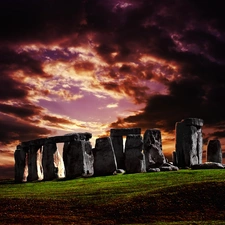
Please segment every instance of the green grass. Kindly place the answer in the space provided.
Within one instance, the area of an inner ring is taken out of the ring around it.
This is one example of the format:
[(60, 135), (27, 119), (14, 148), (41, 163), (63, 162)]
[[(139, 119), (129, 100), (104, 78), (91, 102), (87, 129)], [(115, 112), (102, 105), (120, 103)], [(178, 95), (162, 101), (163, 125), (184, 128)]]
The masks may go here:
[(38, 224), (114, 224), (211, 224), (225, 224), (225, 191), (225, 170), (183, 170), (170, 172), (132, 174), (100, 177), (82, 178), (71, 180), (57, 180), (51, 181), (16, 184), (11, 181), (0, 181), (0, 224), (29, 224), (30, 222)]

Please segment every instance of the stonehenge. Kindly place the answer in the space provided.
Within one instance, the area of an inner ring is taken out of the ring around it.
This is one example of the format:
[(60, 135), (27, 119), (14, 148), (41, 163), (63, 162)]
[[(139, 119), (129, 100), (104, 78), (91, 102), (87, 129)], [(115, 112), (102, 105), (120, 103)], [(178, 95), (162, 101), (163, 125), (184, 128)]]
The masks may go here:
[(174, 161), (177, 162), (177, 166), (182, 168), (189, 167), (196, 164), (201, 164), (202, 162), (202, 147), (203, 143), (202, 136), (202, 132), (201, 128), (203, 125), (203, 121), (202, 119), (194, 118), (188, 118), (176, 123), (176, 144), (175, 149), (176, 147), (176, 153), (174, 154), (175, 158)]
[(131, 135), (127, 135), (127, 137), (125, 145), (125, 169), (127, 173), (135, 173), (146, 172), (145, 164), (144, 159), (144, 155), (142, 152), (142, 147), (143, 143), (141, 135), (137, 134), (129, 134)]
[(162, 151), (161, 133), (160, 130), (156, 129), (149, 129), (145, 131), (144, 136), (144, 151), (145, 155), (146, 165), (147, 170), (154, 167), (157, 168), (166, 162), (165, 157)]
[(96, 142), (94, 150), (93, 148), (94, 162), (94, 174), (97, 176), (108, 175), (112, 174), (118, 169), (117, 166), (117, 162), (114, 150), (111, 139), (110, 137), (103, 137), (105, 138), (100, 138), (96, 139)]
[[(92, 134), (88, 132), (80, 133), (71, 133), (61, 136), (57, 136), (32, 140), (20, 143), (17, 147), (14, 153), (15, 165), (15, 182), (33, 181), (42, 180), (51, 180), (58, 178), (73, 179), (79, 177), (102, 176), (128, 173), (154, 172), (165, 171), (176, 171), (180, 168), (202, 169), (219, 168), (224, 168), (222, 161), (222, 154), (221, 145), (219, 140), (209, 140), (207, 150), (207, 158), (208, 162), (202, 164), (202, 132), (203, 120), (196, 118), (188, 118), (176, 123), (175, 128), (176, 135), (175, 146), (175, 150), (172, 154), (173, 163), (167, 161), (163, 153), (161, 135), (160, 129), (147, 129), (142, 136), (141, 128), (123, 128), (110, 130), (110, 136), (97, 138), (95, 142), (95, 146), (93, 149), (90, 140)], [(63, 143), (62, 157), (57, 147), (57, 143)]]
[(207, 161), (210, 162), (222, 163), (222, 151), (220, 141), (216, 139), (217, 140), (209, 140), (207, 147)]

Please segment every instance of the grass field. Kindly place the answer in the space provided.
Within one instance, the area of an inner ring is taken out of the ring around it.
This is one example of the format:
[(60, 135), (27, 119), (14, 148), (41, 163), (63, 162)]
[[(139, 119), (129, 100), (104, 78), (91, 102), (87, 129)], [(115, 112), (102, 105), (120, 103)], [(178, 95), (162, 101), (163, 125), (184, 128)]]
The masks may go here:
[(72, 180), (57, 180), (51, 181), (16, 184), (11, 180), (0, 181), (0, 224), (164, 224), (225, 224), (225, 170), (184, 170), (169, 172), (130, 174), (100, 177), (84, 178), (79, 178)]

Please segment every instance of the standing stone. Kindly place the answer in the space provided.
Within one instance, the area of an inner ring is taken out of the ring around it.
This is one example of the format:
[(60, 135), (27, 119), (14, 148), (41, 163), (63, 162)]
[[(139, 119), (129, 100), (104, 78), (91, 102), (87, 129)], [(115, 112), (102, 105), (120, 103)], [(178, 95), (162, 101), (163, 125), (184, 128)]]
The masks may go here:
[(162, 151), (161, 134), (160, 130), (156, 129), (149, 129), (145, 131), (144, 136), (144, 151), (146, 163), (146, 167), (147, 171), (151, 168), (156, 167), (154, 168), (160, 167), (164, 162), (165, 164), (166, 160)]
[(16, 150), (14, 154), (15, 162), (15, 181), (18, 182), (22, 182), (24, 178), (24, 174), (26, 162), (26, 151), (19, 145), (18, 145)]
[(82, 176), (87, 177), (92, 176), (94, 173), (94, 157), (93, 155), (91, 143), (88, 141), (82, 141), (83, 160), (83, 172)]
[(65, 171), (65, 175), (66, 177), (69, 173), (69, 160), (70, 162), (69, 157), (69, 153), (68, 155), (69, 151), (69, 142), (65, 142), (63, 148), (63, 159)]
[(37, 165), (37, 152), (40, 148), (40, 146), (36, 145), (32, 145), (29, 147), (28, 154), (28, 174), (27, 181), (33, 181), (38, 180)]
[(70, 179), (73, 178), (81, 176), (83, 173), (83, 155), (82, 142), (81, 140), (77, 140), (75, 141), (71, 141), (67, 146), (67, 148), (65, 152), (64, 153), (64, 157), (66, 160), (66, 165), (65, 163), (66, 169), (66, 178)]
[(123, 137), (121, 136), (112, 136), (111, 138), (117, 161), (118, 168), (123, 169), (125, 169), (124, 158), (123, 142)]
[(52, 180), (56, 178), (56, 169), (54, 163), (54, 153), (56, 152), (57, 148), (56, 143), (46, 143), (43, 147), (42, 160), (43, 172), (44, 176), (43, 179), (46, 180)]
[(127, 173), (136, 173), (145, 172), (145, 168), (143, 168), (144, 158), (144, 156), (142, 152), (143, 143), (141, 135), (129, 134), (131, 135), (127, 135), (127, 137), (125, 145), (125, 168)]
[(141, 128), (121, 128), (117, 129), (111, 129), (110, 131), (110, 135), (112, 142), (115, 153), (118, 168), (123, 169), (125, 169), (124, 158), (123, 138), (123, 136), (126, 136), (130, 134), (141, 134)]
[(96, 142), (94, 150), (93, 148), (94, 160), (94, 174), (97, 176), (112, 175), (117, 169), (117, 163), (113, 147), (112, 142), (110, 137), (106, 137), (104, 138), (100, 138), (96, 139)]
[(219, 140), (211, 140), (208, 142), (207, 151), (207, 161), (209, 162), (213, 162), (222, 163), (222, 153), (221, 144)]
[(178, 167), (190, 167), (193, 165), (202, 163), (202, 132), (201, 128), (203, 125), (203, 120), (201, 119), (193, 118), (189, 118), (176, 123), (176, 151)]
[(177, 166), (177, 158), (176, 151), (173, 151), (172, 155), (173, 165), (176, 166)]

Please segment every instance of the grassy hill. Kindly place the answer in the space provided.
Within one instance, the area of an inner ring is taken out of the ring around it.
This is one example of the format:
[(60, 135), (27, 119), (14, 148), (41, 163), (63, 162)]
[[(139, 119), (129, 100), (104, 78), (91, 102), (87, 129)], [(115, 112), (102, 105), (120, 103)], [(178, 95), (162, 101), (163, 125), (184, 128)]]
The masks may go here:
[(4, 181), (0, 181), (0, 224), (225, 224), (225, 170), (179, 170), (181, 171), (167, 172), (119, 175), (102, 177), (82, 178), (71, 180), (61, 180), (15, 184), (11, 180)]

